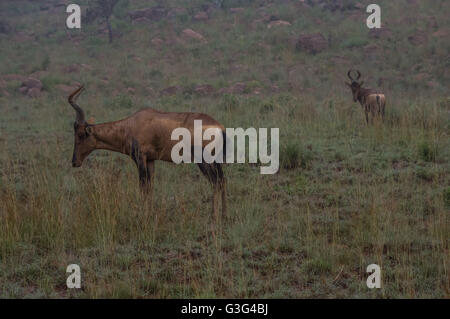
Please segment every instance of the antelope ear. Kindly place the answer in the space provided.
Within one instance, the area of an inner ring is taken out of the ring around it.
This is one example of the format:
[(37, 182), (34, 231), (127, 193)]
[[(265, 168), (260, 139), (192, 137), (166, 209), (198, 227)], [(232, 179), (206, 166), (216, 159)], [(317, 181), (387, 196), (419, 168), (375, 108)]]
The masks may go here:
[(350, 87), (351, 87), (351, 83), (350, 85), (348, 82), (345, 82), (346, 85)]
[(92, 135), (94, 130), (92, 126), (86, 126), (85, 131), (87, 135)]
[(364, 83), (364, 81), (363, 81), (362, 82), (361, 81), (359, 85), (361, 88)]

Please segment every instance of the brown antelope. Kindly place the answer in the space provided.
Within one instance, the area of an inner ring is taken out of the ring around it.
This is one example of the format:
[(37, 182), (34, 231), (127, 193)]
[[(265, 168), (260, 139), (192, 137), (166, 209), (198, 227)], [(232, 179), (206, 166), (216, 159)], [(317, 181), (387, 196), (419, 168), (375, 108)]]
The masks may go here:
[[(68, 101), (76, 112), (76, 119), (74, 125), (75, 141), (72, 162), (72, 167), (80, 167), (87, 156), (94, 150), (103, 149), (118, 152), (130, 156), (137, 166), (141, 189), (151, 197), (152, 191), (156, 160), (172, 162), (171, 155), (172, 147), (178, 142), (171, 139), (171, 133), (176, 128), (186, 128), (192, 133), (195, 120), (202, 120), (203, 126), (211, 128), (219, 128), (225, 138), (223, 125), (206, 114), (187, 112), (164, 112), (148, 108), (141, 110), (122, 120), (94, 125), (86, 122), (83, 110), (76, 104), (76, 100), (84, 88), (80, 87), (68, 97)], [(218, 198), (221, 191), (222, 197), (222, 214), (226, 216), (226, 181), (220, 163), (214, 162), (210, 164), (203, 162), (197, 163), (202, 173), (213, 185), (213, 210), (214, 214), (218, 213)]]
[(347, 74), (352, 83), (345, 82), (347, 86), (351, 88), (353, 96), (353, 101), (355, 102), (359, 101), (365, 112), (366, 121), (367, 125), (369, 122), (369, 111), (372, 115), (372, 124), (374, 118), (377, 114), (384, 118), (385, 110), (385, 98), (384, 94), (376, 92), (375, 90), (363, 88), (364, 81), (358, 82), (359, 78), (361, 77), (361, 73), (357, 70), (357, 76), (356, 80), (352, 78), (350, 69)]

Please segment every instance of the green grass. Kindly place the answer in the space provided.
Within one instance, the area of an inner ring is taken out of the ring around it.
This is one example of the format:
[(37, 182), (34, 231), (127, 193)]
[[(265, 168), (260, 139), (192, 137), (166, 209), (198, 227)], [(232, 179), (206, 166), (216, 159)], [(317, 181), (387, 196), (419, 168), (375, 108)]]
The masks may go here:
[[(298, 164), (271, 176), (260, 176), (258, 167), (235, 164), (226, 166), (229, 189), (230, 220), (217, 221), (210, 214), (210, 189), (194, 165), (176, 166), (158, 162), (153, 208), (149, 206), (138, 190), (137, 175), (132, 161), (122, 156), (103, 152), (94, 153), (79, 170), (70, 168), (72, 112), (68, 106), (55, 114), (51, 124), (45, 119), (61, 103), (49, 101), (42, 109), (30, 112), (29, 135), (16, 131), (15, 124), (21, 116), (8, 109), (9, 119), (0, 123), (5, 126), (1, 162), (1, 232), (0, 241), (2, 296), (87, 297), (339, 297), (444, 297), (448, 288), (446, 268), (449, 227), (448, 218), (448, 139), (442, 122), (437, 116), (432, 129), (426, 130), (414, 123), (414, 115), (405, 110), (401, 118), (403, 125), (366, 127), (359, 111), (356, 118), (335, 113), (330, 115), (327, 107), (317, 110), (317, 119), (306, 119), (301, 115), (308, 102), (293, 97), (292, 109), (283, 114), (272, 113), (269, 119), (252, 117), (257, 104), (241, 99), (242, 112), (238, 115), (220, 107), (223, 102), (200, 99), (187, 102), (175, 96), (172, 101), (156, 100), (158, 108), (172, 110), (187, 108), (214, 114), (228, 126), (238, 118), (242, 126), (280, 126), (284, 134), (294, 136), (304, 145), (313, 145), (313, 149), (288, 147), (288, 155), (297, 159)], [(68, 292), (65, 288), (65, 267), (71, 263), (80, 263), (83, 275), (83, 290)], [(383, 269), (383, 287), (379, 292), (365, 288), (365, 266), (377, 262)], [(419, 152), (424, 135), (435, 135), (436, 159), (432, 162), (423, 160)], [(96, 97), (86, 95), (81, 104), (94, 106)], [(100, 115), (110, 109), (106, 103), (95, 108)], [(18, 140), (21, 144), (10, 144), (9, 140)], [(285, 96), (269, 98), (284, 101)]]
[[(426, 27), (426, 16), (435, 16), (441, 29), (449, 26), (445, 12), (449, 2), (437, 1), (432, 5), (417, 4), (404, 11), (405, 1), (379, 1), (393, 34), (394, 41), (369, 39), (366, 29), (346, 11), (333, 13), (319, 8), (299, 9), (297, 1), (280, 3), (258, 10), (261, 1), (224, 1), (224, 7), (246, 6), (243, 13), (213, 12), (208, 22), (193, 22), (188, 13), (169, 21), (129, 25), (123, 12), (151, 5), (143, 1), (121, 2), (113, 27), (121, 33), (109, 46), (106, 35), (97, 33), (98, 24), (85, 25), (81, 31), (58, 30), (66, 17), (55, 14), (54, 21), (28, 1), (0, 4), (0, 14), (17, 30), (11, 34), (0, 34), (0, 60), (0, 77), (12, 73), (26, 75), (45, 68), (48, 73), (41, 79), (48, 94), (34, 100), (19, 94), (20, 81), (8, 81), (6, 89), (11, 95), (0, 99), (0, 298), (314, 298), (449, 298), (448, 266), (450, 189), (449, 79), (445, 72), (446, 43), (433, 41), (417, 49), (404, 40), (414, 28), (397, 20), (417, 13), (417, 26)], [(219, 220), (210, 214), (210, 187), (195, 165), (176, 165), (157, 162), (154, 201), (150, 204), (139, 191), (135, 164), (123, 155), (100, 151), (93, 153), (78, 170), (71, 167), (74, 113), (56, 84), (84, 83), (87, 89), (79, 101), (87, 116), (99, 122), (118, 120), (147, 105), (165, 111), (206, 112), (228, 127), (280, 128), (280, 173), (262, 176), (256, 164), (227, 164), (229, 220)], [(368, 86), (376, 87), (380, 79), (387, 98), (386, 120), (366, 127), (362, 108), (353, 102), (343, 82), (348, 68), (360, 68)], [(330, 38), (329, 49), (316, 55), (298, 52), (290, 42), (299, 32), (319, 31)], [(216, 90), (239, 82), (247, 83), (245, 93), (200, 97), (190, 93), (197, 84), (211, 84)], [(187, 26), (205, 35), (208, 44), (175, 42), (155, 49), (151, 39), (176, 40)], [(81, 266), (82, 290), (66, 289), (66, 267), (73, 262)], [(366, 267), (374, 262), (382, 268), (382, 289), (366, 288)], [(265, 12), (293, 23), (286, 29), (269, 29), (261, 20)], [(436, 83), (431, 87), (413, 78), (425, 69)], [(91, 66), (78, 73), (64, 73), (64, 66), (76, 63)], [(174, 84), (182, 87), (175, 96), (159, 96), (159, 91)], [(382, 51), (370, 55), (370, 67), (363, 47), (374, 42)], [(34, 31), (33, 41), (22, 41), (16, 31)], [(166, 6), (188, 6), (185, 2), (171, 0)], [(338, 56), (351, 62), (334, 63)], [(280, 93), (272, 93), (272, 85), (277, 85)], [(135, 95), (127, 94), (129, 86), (135, 89)], [(192, 1), (192, 8), (204, 1)]]

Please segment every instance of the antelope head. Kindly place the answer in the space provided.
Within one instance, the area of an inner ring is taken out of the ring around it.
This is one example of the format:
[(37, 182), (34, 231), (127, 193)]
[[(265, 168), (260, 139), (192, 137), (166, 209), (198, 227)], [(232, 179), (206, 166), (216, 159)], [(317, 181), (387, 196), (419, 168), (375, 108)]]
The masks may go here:
[(351, 81), (351, 83), (345, 82), (345, 84), (351, 88), (353, 96), (353, 101), (356, 102), (357, 102), (360, 91), (361, 88), (364, 83), (364, 81), (358, 82), (359, 78), (361, 77), (361, 73), (357, 70), (357, 77), (355, 80), (351, 75), (351, 70), (349, 70), (347, 74), (347, 75)]
[(83, 161), (95, 148), (96, 144), (96, 140), (93, 134), (93, 125), (89, 124), (85, 119), (85, 115), (83, 110), (76, 104), (76, 100), (85, 87), (81, 86), (68, 97), (69, 104), (73, 107), (76, 112), (76, 119), (74, 123), (74, 148), (72, 160), (72, 167), (79, 167), (82, 165)]

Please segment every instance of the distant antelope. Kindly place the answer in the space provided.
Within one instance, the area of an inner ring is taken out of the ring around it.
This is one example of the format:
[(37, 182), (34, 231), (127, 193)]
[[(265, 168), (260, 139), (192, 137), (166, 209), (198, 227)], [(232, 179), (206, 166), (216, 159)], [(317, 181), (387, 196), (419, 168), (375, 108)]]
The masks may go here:
[[(202, 120), (203, 127), (220, 129), (225, 138), (224, 126), (206, 114), (186, 112), (164, 112), (148, 108), (139, 111), (127, 118), (117, 121), (94, 125), (86, 122), (83, 110), (75, 103), (84, 88), (80, 87), (68, 96), (68, 102), (76, 110), (76, 119), (74, 125), (74, 134), (75, 138), (72, 162), (72, 167), (80, 167), (84, 159), (93, 151), (97, 149), (109, 150), (129, 155), (135, 163), (138, 169), (140, 185), (143, 191), (151, 196), (155, 167), (155, 160), (160, 160), (172, 162), (171, 155), (172, 147), (178, 142), (171, 139), (171, 133), (176, 128), (187, 128), (193, 135), (194, 120)], [(202, 174), (213, 184), (213, 210), (214, 214), (218, 213), (218, 197), (221, 191), (222, 197), (222, 214), (226, 216), (226, 181), (220, 163), (214, 162), (210, 164), (203, 162), (198, 164)]]
[(358, 77), (354, 80), (351, 75), (351, 70), (349, 70), (347, 74), (352, 83), (345, 82), (347, 86), (351, 88), (353, 96), (353, 101), (355, 102), (359, 101), (365, 112), (366, 122), (368, 125), (369, 121), (369, 111), (372, 115), (372, 123), (376, 114), (381, 115), (382, 118), (384, 118), (385, 110), (385, 97), (383, 93), (378, 93), (372, 89), (366, 89), (362, 87), (365, 81), (358, 82), (359, 78), (361, 77), (361, 73), (357, 70)]

